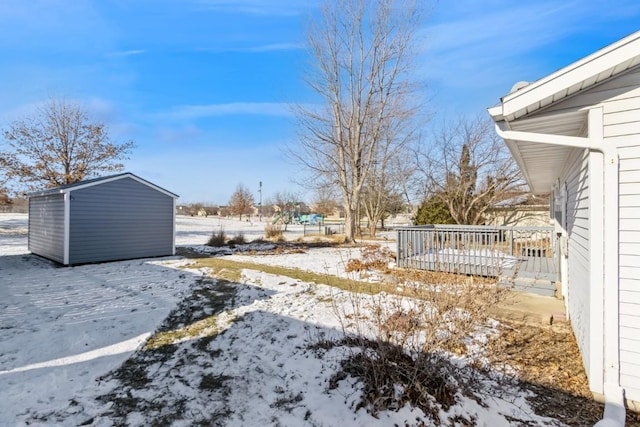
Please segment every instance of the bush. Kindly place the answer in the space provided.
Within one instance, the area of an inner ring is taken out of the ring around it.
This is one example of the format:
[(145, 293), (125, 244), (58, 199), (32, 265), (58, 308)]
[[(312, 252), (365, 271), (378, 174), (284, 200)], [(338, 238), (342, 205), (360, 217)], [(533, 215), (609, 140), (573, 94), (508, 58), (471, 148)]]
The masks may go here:
[(214, 231), (213, 233), (206, 244), (207, 246), (216, 247), (221, 247), (226, 245), (227, 241), (227, 237), (223, 229), (221, 228), (218, 232)]
[(375, 244), (364, 246), (361, 251), (362, 260), (358, 259), (350, 259), (345, 268), (345, 272), (357, 272), (369, 269), (379, 270), (384, 272), (388, 272), (388, 263), (395, 260), (395, 254), (388, 248)]
[[(396, 295), (382, 293), (371, 295), (355, 292), (346, 294), (341, 301), (332, 301), (333, 310), (346, 337), (334, 345), (347, 347), (347, 358), (341, 361), (341, 369), (330, 379), (330, 386), (337, 387), (337, 383), (350, 376), (360, 379), (365, 387), (357, 408), (364, 408), (374, 415), (383, 410), (397, 410), (408, 403), (421, 409), (436, 422), (439, 409), (446, 410), (456, 403), (458, 391), (482, 404), (482, 398), (487, 392), (477, 378), (484, 372), (475, 368), (483, 366), (482, 343), (492, 331), (492, 322), (489, 318), (490, 308), (507, 296), (508, 289), (499, 285), (493, 280), (459, 275), (417, 271), (394, 274)], [(378, 268), (385, 270), (389, 255), (384, 249), (372, 246), (363, 248), (361, 259), (350, 260), (348, 269), (355, 272), (365, 268)], [(461, 425), (475, 425), (474, 419), (465, 420)], [(452, 363), (448, 360), (453, 354), (459, 362)]]
[(437, 224), (455, 224), (456, 222), (453, 218), (448, 207), (440, 198), (435, 196), (424, 200), (418, 209), (414, 219), (414, 225)]
[(229, 245), (242, 245), (247, 243), (246, 239), (243, 233), (239, 232), (231, 239), (226, 243)]
[(282, 238), (283, 236), (283, 226), (280, 224), (267, 224), (265, 227), (265, 237), (268, 239), (278, 240)]

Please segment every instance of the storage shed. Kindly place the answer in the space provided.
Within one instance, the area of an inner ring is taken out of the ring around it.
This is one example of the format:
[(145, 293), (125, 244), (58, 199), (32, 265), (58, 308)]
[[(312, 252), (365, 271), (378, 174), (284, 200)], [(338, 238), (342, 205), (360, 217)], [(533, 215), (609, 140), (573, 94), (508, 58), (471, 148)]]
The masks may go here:
[(628, 404), (640, 411), (640, 31), (531, 84), (519, 83), (489, 112), (496, 124), (496, 131), (505, 141), (535, 194), (550, 194), (556, 231), (556, 244), (566, 310), (577, 340), (592, 393), (613, 402), (625, 397)]
[(65, 265), (70, 265), (169, 255), (175, 254), (175, 202), (178, 196), (131, 173), (125, 173), (116, 175), (87, 180), (35, 193), (29, 194), (29, 218), (28, 247), (31, 252)]

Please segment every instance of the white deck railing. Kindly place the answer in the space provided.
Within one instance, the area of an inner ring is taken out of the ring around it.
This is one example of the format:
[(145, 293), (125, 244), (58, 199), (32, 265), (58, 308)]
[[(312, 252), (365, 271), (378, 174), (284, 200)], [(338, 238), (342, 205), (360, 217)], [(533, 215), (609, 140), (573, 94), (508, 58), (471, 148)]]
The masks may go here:
[(539, 278), (555, 281), (557, 274), (554, 253), (555, 241), (552, 227), (469, 226), (459, 225), (428, 225), (413, 227), (402, 227), (397, 229), (397, 265), (401, 267), (484, 276), (523, 277)]

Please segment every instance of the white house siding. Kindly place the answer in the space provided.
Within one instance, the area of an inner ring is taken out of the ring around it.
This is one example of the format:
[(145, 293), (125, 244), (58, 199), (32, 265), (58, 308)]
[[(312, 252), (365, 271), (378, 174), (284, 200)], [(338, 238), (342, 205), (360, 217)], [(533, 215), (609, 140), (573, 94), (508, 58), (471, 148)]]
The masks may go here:
[(633, 119), (629, 120), (628, 117), (636, 114), (636, 121), (638, 116), (634, 111), (640, 110), (640, 67), (636, 67), (628, 72), (607, 81), (586, 91), (570, 97), (564, 101), (553, 104), (537, 114), (546, 114), (552, 112), (567, 112), (590, 108), (600, 105), (604, 105), (605, 119), (605, 137), (622, 134), (630, 131), (639, 134), (638, 129), (633, 127)]
[(604, 131), (605, 143), (618, 146), (619, 164), (619, 296), (620, 318), (619, 322), (620, 342), (620, 384), (625, 390), (628, 399), (640, 402), (640, 68), (606, 84), (608, 92), (615, 91), (615, 95), (601, 101), (604, 108)]
[(588, 180), (589, 169), (588, 164), (589, 156), (587, 150), (575, 150), (568, 160), (567, 167), (560, 177), (560, 189), (566, 186), (567, 192), (566, 208), (567, 216), (568, 258), (568, 281), (567, 288), (569, 305), (568, 310), (575, 336), (582, 355), (586, 373), (592, 374), (590, 329), (591, 315), (590, 287), (589, 214), (590, 208)]
[[(640, 401), (640, 67), (636, 67), (628, 72), (593, 88), (547, 108), (543, 114), (568, 112), (602, 106), (604, 114), (603, 121), (605, 143), (617, 146), (620, 160), (619, 230), (620, 366), (620, 382), (629, 400)], [(584, 295), (571, 284), (588, 282), (588, 273), (580, 274), (575, 267), (588, 269), (584, 262), (588, 257), (585, 245), (589, 236), (581, 234), (586, 231), (579, 225), (583, 220), (583, 214), (576, 214), (574, 230), (570, 245), (570, 312), (574, 328), (588, 373), (589, 369), (588, 337), (584, 337), (584, 325), (588, 324), (588, 295)], [(574, 201), (580, 199), (579, 194), (586, 194), (587, 189), (579, 190), (573, 180), (568, 180), (573, 183), (569, 192)], [(584, 213), (588, 213), (586, 200)]]
[[(620, 380), (621, 384), (626, 390), (627, 398), (640, 402), (640, 137), (636, 136), (636, 145), (627, 146), (619, 149), (620, 163), (620, 212), (619, 217), (620, 229), (619, 240), (620, 248), (619, 252), (620, 260), (619, 274), (620, 286)], [(636, 116), (640, 121), (640, 110)]]
[(64, 261), (64, 194), (54, 194), (29, 198), (29, 219), (28, 248), (33, 253), (61, 263)]

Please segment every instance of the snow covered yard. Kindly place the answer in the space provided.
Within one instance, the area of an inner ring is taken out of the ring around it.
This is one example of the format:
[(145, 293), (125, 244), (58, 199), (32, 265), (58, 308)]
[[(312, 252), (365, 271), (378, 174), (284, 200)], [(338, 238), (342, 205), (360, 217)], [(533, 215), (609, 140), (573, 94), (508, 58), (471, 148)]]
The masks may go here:
[[(353, 301), (350, 292), (245, 268), (239, 280), (229, 281), (209, 277), (203, 269), (188, 269), (190, 261), (177, 257), (128, 261), (63, 268), (28, 254), (26, 246), (26, 215), (0, 214), (0, 425), (109, 425), (322, 426), (345, 425), (355, 426), (432, 425), (425, 413), (406, 405), (395, 411), (380, 411), (375, 417), (363, 408), (356, 411), (362, 396), (363, 385), (350, 376), (335, 382), (342, 360), (357, 350), (346, 345), (320, 346), (316, 344), (343, 337), (335, 305), (349, 306)], [(527, 393), (506, 388), (493, 391), (487, 382), (482, 402), (460, 394), (456, 403), (438, 415), (444, 425), (563, 425), (556, 420), (535, 415), (525, 398)], [(224, 258), (299, 268), (323, 274), (345, 277), (344, 267), (348, 259), (359, 255), (354, 248), (319, 248), (296, 254), (266, 255), (232, 255)], [(222, 226), (228, 236), (242, 232), (248, 240), (262, 236), (264, 224), (205, 218), (177, 217), (177, 244), (197, 247)], [(289, 231), (290, 240), (301, 234), (299, 230)]]
[(0, 425), (7, 426), (19, 424), (33, 412), (54, 410), (66, 406), (70, 399), (92, 389), (96, 377), (121, 364), (150, 334), (188, 291), (194, 279), (190, 274), (163, 265), (177, 260), (139, 260), (65, 268), (27, 253), (26, 215), (0, 214)]

